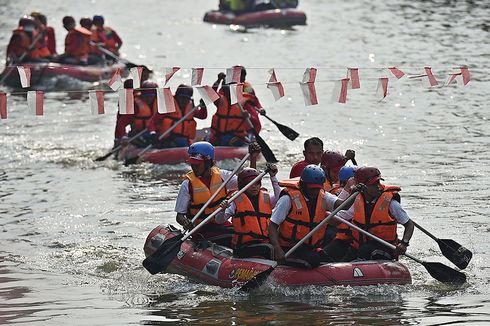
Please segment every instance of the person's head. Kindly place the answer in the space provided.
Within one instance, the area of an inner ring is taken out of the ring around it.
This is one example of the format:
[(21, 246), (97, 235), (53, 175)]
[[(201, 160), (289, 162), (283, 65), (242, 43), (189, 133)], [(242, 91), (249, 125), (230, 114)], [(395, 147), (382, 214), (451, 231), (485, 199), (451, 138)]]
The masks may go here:
[(142, 69), (141, 80), (142, 82), (148, 80), (150, 77), (152, 73), (152, 70), (145, 65), (142, 65), (143, 71)]
[(63, 25), (66, 30), (72, 30), (76, 25), (75, 19), (71, 16), (64, 16), (62, 20)]
[(34, 32), (34, 31), (36, 28), (36, 23), (34, 19), (30, 16), (24, 15), (19, 21), (19, 28), (21, 28), (26, 32)]
[(359, 167), (355, 172), (354, 176), (357, 183), (361, 183), (365, 185), (366, 189), (365, 193), (370, 197), (376, 197), (380, 194), (381, 188), (380, 180), (385, 180), (382, 179), (380, 171), (375, 167)]
[(326, 181), (326, 177), (324, 172), (321, 168), (316, 165), (310, 164), (304, 168), (300, 177), (300, 187), (302, 191), (308, 198), (312, 199), (317, 197), (319, 192), (323, 187), (324, 182)]
[(123, 88), (128, 89), (132, 89), (133, 87), (133, 80), (131, 79), (127, 79), (124, 81)]
[[(252, 168), (244, 168), (238, 175), (238, 188), (241, 189), (244, 187), (260, 174), (256, 169)], [(261, 180), (259, 180), (256, 182), (247, 189), (246, 192), (248, 195), (253, 197), (258, 195), (260, 191), (261, 185)]]
[(357, 167), (353, 166), (344, 166), (342, 167), (341, 167), (338, 174), (338, 178), (341, 186), (345, 186), (345, 185), (350, 178), (354, 177), (355, 172), (357, 169)]
[(190, 164), (193, 171), (196, 176), (202, 176), (210, 174), (210, 169), (214, 163), (214, 149), (213, 145), (208, 142), (204, 141), (199, 141), (201, 142), (196, 142), (189, 146), (188, 153), (189, 157), (187, 161)]
[(152, 103), (156, 97), (157, 95), (156, 89), (158, 88), (158, 84), (154, 82), (148, 81), (150, 80), (146, 80), (141, 83), (140, 96), (145, 102)]
[(189, 100), (191, 100), (193, 95), (193, 88), (190, 86), (184, 84), (180, 84), (177, 89), (175, 93), (175, 97), (178, 98), (183, 98)]
[(79, 22), (81, 27), (83, 27), (89, 30), (91, 29), (92, 23), (92, 19), (88, 17), (83, 17), (85, 18), (81, 18)]
[(39, 12), (35, 11), (34, 11), (29, 15), (31, 16), (35, 19), (39, 21), (39, 23), (45, 26), (47, 26), (47, 17), (43, 14)]
[(93, 26), (94, 25), (98, 27), (103, 27), (105, 20), (104, 22), (104, 17), (101, 15), (94, 15), (92, 19)]
[(322, 154), (321, 161), (321, 166), (330, 181), (336, 182), (338, 178), (338, 174), (341, 168), (346, 162), (344, 155), (338, 152), (334, 151), (326, 151)]
[(321, 161), (321, 157), (323, 152), (323, 143), (320, 138), (315, 137), (314, 137), (307, 139), (304, 143), (304, 149), (303, 153), (306, 161), (307, 163), (312, 164), (318, 165)]

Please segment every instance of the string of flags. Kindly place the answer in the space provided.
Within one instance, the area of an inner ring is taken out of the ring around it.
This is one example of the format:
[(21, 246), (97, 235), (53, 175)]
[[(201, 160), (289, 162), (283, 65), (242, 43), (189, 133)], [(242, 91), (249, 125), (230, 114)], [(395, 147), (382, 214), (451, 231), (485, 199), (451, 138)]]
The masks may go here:
[[(111, 78), (106, 84), (114, 91), (118, 93), (118, 105), (120, 114), (134, 114), (134, 89), (141, 89), (143, 67), (132, 67), (128, 73), (133, 82), (133, 89), (124, 89), (121, 70), (117, 69)], [(361, 89), (360, 76), (360, 69), (355, 67), (349, 67), (345, 78), (338, 80), (331, 80), (334, 84), (331, 102), (346, 104), (349, 90)], [(167, 67), (165, 71), (165, 83), (163, 88), (156, 88), (158, 110), (160, 114), (175, 112), (175, 106), (172, 93), (169, 87), (165, 87), (171, 79), (181, 68), (177, 67)], [(318, 99), (315, 85), (318, 68), (306, 68), (299, 84), (306, 106), (317, 105)], [(220, 97), (210, 85), (202, 85), (202, 80), (205, 68), (192, 68), (190, 84), (196, 89), (206, 105), (213, 103)], [(242, 66), (234, 66), (226, 69), (225, 83), (230, 84), (230, 96), (231, 104), (243, 101), (244, 84), (240, 82)], [(387, 67), (387, 71), (397, 80), (404, 78), (421, 80), (426, 87), (435, 87), (440, 85), (433, 73), (431, 67), (425, 66), (423, 74), (415, 75), (408, 75), (397, 67)], [(27, 91), (27, 103), (30, 113), (41, 117), (44, 113), (44, 91)], [(285, 96), (285, 90), (282, 83), (278, 79), (274, 68), (269, 70), (270, 78), (265, 84), (272, 94), (275, 102)], [(95, 115), (105, 114), (103, 90), (88, 90), (91, 113)], [(444, 87), (456, 83), (466, 86), (472, 80), (468, 67), (459, 67), (459, 71), (451, 73), (447, 79), (442, 85)], [(381, 101), (388, 96), (388, 86), (390, 79), (387, 75), (377, 79), (376, 98)], [(20, 81), (23, 88), (29, 88), (31, 84), (31, 72), (29, 68), (24, 66), (17, 66)], [(7, 94), (0, 91), (0, 119), (7, 119)]]

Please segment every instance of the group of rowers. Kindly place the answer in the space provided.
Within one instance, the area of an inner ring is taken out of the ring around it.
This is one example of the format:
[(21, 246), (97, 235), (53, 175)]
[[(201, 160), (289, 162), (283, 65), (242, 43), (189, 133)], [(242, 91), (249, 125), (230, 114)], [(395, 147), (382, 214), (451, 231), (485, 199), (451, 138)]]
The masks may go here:
[(119, 54), (119, 50), (122, 45), (122, 41), (118, 34), (111, 28), (104, 25), (104, 17), (100, 15), (96, 15), (91, 18), (81, 18), (78, 27), (75, 20), (72, 16), (65, 16), (62, 21), (64, 27), (68, 32), (65, 38), (64, 54), (58, 55), (56, 49), (56, 42), (54, 28), (47, 25), (47, 17), (43, 14), (39, 12), (33, 12), (29, 15), (25, 15), (20, 19), (17, 27), (12, 33), (7, 49), (7, 56), (6, 61), (7, 65), (29, 62), (55, 62), (78, 65), (90, 65), (103, 64), (107, 62), (114, 62)]
[[(277, 168), (273, 163), (267, 165), (273, 190), (273, 194), (262, 188), (260, 179), (251, 184), (260, 174), (256, 169), (256, 161), (261, 147), (256, 143), (249, 144), (250, 166), (231, 178), (223, 189), (218, 188), (233, 173), (215, 166), (213, 145), (207, 141), (194, 142), (188, 150), (191, 171), (187, 173), (180, 187), (175, 206), (177, 222), (187, 230), (200, 226), (193, 237), (196, 241), (207, 240), (232, 248), (234, 256), (240, 258), (257, 257), (275, 260), (280, 263), (309, 268), (315, 267), (324, 262), (343, 262), (357, 259), (376, 260), (391, 260), (406, 252), (415, 226), (400, 204), (399, 187), (382, 184), (381, 172), (375, 167), (346, 166), (348, 160), (354, 160), (355, 152), (349, 149), (344, 155), (336, 151), (323, 151), (323, 143), (317, 136), (304, 141), (304, 159), (293, 166), (288, 180), (280, 181), (276, 178)], [(326, 218), (329, 213), (342, 204), (359, 185), (363, 183), (362, 190), (356, 194), (354, 204), (344, 210), (340, 210), (337, 215), (317, 231), (286, 259), (285, 253), (305, 237)], [(340, 220), (348, 221), (397, 247), (394, 251), (343, 224)], [(245, 191), (231, 203), (226, 199), (245, 186)], [(192, 220), (205, 204), (219, 189), (219, 191), (206, 207), (203, 214)], [(198, 225), (219, 207), (221, 211), (203, 225)], [(399, 239), (396, 232), (398, 223), (404, 226), (403, 237)]]
[(276, 9), (295, 8), (298, 6), (298, 0), (220, 0), (219, 5), (220, 11), (230, 11), (235, 14), (238, 15), (250, 12), (255, 12), (259, 11)]

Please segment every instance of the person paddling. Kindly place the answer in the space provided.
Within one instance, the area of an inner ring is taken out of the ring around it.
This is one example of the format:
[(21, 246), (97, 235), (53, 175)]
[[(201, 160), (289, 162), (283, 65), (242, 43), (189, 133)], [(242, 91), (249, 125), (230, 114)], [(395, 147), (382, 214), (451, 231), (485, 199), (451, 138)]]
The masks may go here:
[(91, 32), (85, 28), (76, 26), (76, 22), (72, 16), (65, 16), (63, 19), (63, 26), (68, 32), (65, 38), (65, 52), (56, 59), (56, 61), (67, 64), (84, 65), (88, 65), (88, 57), (90, 50), (90, 42)]
[(306, 166), (311, 164), (316, 165), (320, 164), (323, 151), (323, 144), (322, 140), (317, 137), (313, 137), (308, 139), (304, 143), (304, 149), (303, 153), (304, 157), (304, 160), (295, 163), (292, 167), (290, 173), (290, 178), (295, 178), (300, 176), (303, 170)]
[(324, 190), (338, 196), (342, 189), (342, 187), (340, 184), (338, 176), (340, 170), (345, 164), (348, 160), (355, 158), (355, 151), (351, 150), (346, 151), (345, 155), (342, 155), (340, 152), (328, 150), (330, 151), (326, 151), (322, 154), (320, 167), (324, 170), (326, 176), (326, 180), (324, 184)]
[[(122, 40), (116, 31), (110, 27), (104, 25), (105, 21), (104, 17), (100, 15), (94, 15), (92, 21), (92, 42), (103, 47), (114, 54), (114, 55), (119, 56), (119, 50), (122, 46), (123, 43)], [(92, 47), (92, 52), (97, 54), (102, 55), (102, 52), (97, 48)], [(114, 58), (108, 55), (105, 55), (106, 60), (114, 61)]]
[(12, 33), (6, 52), (6, 64), (17, 64), (25, 62), (42, 62), (47, 60), (40, 58), (38, 48), (34, 43), (38, 39), (38, 33), (35, 20), (30, 16), (23, 16), (19, 21), (18, 26)]
[[(274, 164), (268, 166), (274, 193), (271, 197), (266, 188), (261, 187), (260, 180), (249, 188), (234, 201), (230, 203), (225, 199), (220, 206), (226, 208), (224, 214), (218, 214), (215, 218), (216, 223), (223, 223), (231, 218), (233, 229), (232, 247), (234, 256), (239, 258), (256, 257), (261, 257), (267, 259), (274, 259), (274, 247), (269, 243), (268, 232), (269, 221), (271, 216), (272, 211), (280, 195), (281, 189), (276, 178), (277, 168)], [(243, 189), (246, 185), (260, 174), (256, 169), (250, 168), (244, 168), (238, 175), (238, 189)]]

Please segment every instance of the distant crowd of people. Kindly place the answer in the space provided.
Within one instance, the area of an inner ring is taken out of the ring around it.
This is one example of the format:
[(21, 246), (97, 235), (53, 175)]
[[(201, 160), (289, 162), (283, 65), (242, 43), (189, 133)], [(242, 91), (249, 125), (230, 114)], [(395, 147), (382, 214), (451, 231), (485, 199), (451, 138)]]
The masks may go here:
[(118, 34), (110, 27), (105, 25), (104, 17), (100, 15), (96, 15), (91, 18), (81, 18), (78, 27), (75, 20), (72, 16), (65, 16), (62, 21), (64, 27), (68, 32), (65, 38), (64, 54), (57, 54), (54, 28), (48, 25), (46, 16), (39, 12), (33, 12), (29, 15), (25, 15), (20, 19), (17, 27), (12, 33), (6, 52), (7, 56), (6, 61), (7, 64), (17, 64), (27, 62), (55, 62), (78, 65), (90, 65), (103, 64), (107, 61), (114, 62), (119, 54), (119, 50), (122, 45), (122, 41)]

